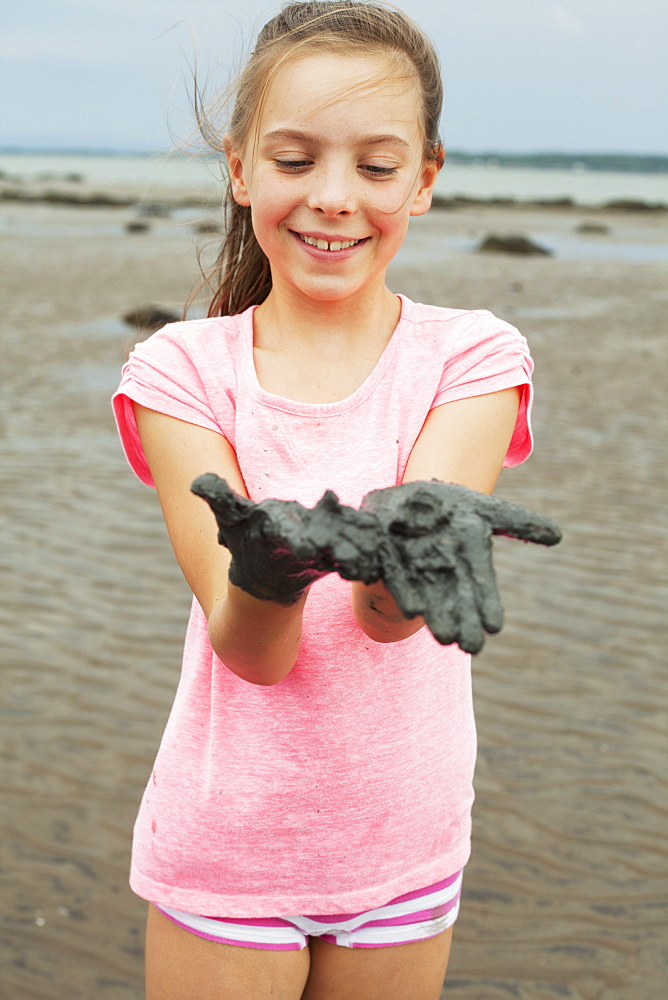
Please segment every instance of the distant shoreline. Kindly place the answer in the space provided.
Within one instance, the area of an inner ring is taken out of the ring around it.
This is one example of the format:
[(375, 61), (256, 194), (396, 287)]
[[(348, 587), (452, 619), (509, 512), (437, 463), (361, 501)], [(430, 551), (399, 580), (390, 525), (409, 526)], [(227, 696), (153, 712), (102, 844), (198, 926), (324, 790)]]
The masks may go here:
[(454, 151), (447, 154), (447, 159), (451, 164), (491, 167), (523, 167), (542, 170), (569, 169), (577, 171), (620, 172), (651, 174), (658, 173), (668, 173), (668, 156), (657, 155), (621, 154), (610, 153), (596, 154), (560, 153), (556, 152), (525, 154), (499, 153), (494, 152), (474, 153)]
[[(455, 165), (467, 165), (485, 167), (507, 167), (546, 170), (562, 170), (656, 174), (668, 173), (668, 155), (651, 154), (555, 152), (515, 153), (490, 151), (473, 152), (458, 150), (447, 150), (447, 161)], [(147, 158), (164, 156), (188, 158), (191, 154), (174, 152), (167, 150), (143, 150), (95, 149), (71, 147), (55, 148), (41, 147), (29, 148), (17, 146), (0, 146), (0, 155), (35, 156), (128, 157)]]
[[(488, 159), (454, 151), (448, 157), (443, 175), (438, 178), (433, 205), (436, 209), (453, 210), (471, 206), (496, 206), (581, 211), (619, 210), (639, 212), (668, 211), (667, 183), (668, 157), (609, 154), (604, 160), (611, 169), (606, 171), (600, 153), (590, 159), (591, 170), (583, 158), (571, 159), (569, 154), (502, 154), (504, 163), (490, 153)], [(77, 153), (61, 151), (20, 152), (17, 148), (13, 153), (0, 154), (0, 202), (120, 208), (158, 204), (166, 210), (199, 208), (219, 210), (225, 171), (220, 157), (156, 152), (150, 153), (88, 150)], [(642, 164), (647, 172), (638, 172)]]
[[(453, 210), (478, 206), (495, 206), (520, 209), (534, 209), (539, 208), (592, 213), (610, 211), (647, 213), (652, 212), (668, 212), (668, 204), (637, 199), (616, 199), (593, 205), (582, 204), (569, 197), (522, 199), (511, 197), (479, 197), (459, 195), (453, 196), (433, 195), (432, 210)], [(144, 200), (132, 195), (122, 196), (96, 191), (80, 191), (57, 189), (30, 189), (10, 186), (4, 187), (0, 176), (0, 203), (4, 202), (28, 204), (50, 204), (86, 208), (126, 208), (135, 206), (139, 209), (146, 204)], [(172, 210), (185, 208), (220, 209), (220, 202), (194, 196), (172, 197), (161, 195), (147, 203), (154, 213), (160, 209), (167, 213)]]

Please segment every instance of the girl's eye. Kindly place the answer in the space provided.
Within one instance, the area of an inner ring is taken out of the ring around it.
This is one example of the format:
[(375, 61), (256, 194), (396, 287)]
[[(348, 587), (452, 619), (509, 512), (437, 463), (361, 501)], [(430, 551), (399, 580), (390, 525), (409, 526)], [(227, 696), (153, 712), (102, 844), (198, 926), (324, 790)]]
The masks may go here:
[(283, 170), (290, 171), (295, 171), (303, 169), (311, 165), (311, 160), (280, 160), (276, 159), (274, 162), (276, 166)]
[[(297, 172), (306, 169), (312, 165), (313, 161), (309, 159), (290, 160), (274, 159), (274, 164), (281, 170), (287, 172)], [(359, 168), (368, 175), (374, 177), (386, 177), (397, 173), (398, 168), (394, 167), (388, 167), (372, 164), (363, 164)]]
[(371, 164), (367, 164), (362, 166), (361, 169), (370, 175), (379, 177), (390, 176), (397, 173), (397, 167), (387, 167)]

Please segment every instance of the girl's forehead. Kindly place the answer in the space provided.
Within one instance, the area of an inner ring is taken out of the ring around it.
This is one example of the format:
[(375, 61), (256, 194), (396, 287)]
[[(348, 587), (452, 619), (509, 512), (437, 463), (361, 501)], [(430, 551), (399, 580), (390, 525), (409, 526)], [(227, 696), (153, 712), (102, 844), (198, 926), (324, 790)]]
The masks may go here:
[(418, 86), (416, 78), (409, 65), (391, 58), (382, 52), (371, 54), (352, 54), (316, 52), (289, 60), (275, 72), (266, 92), (258, 123), (260, 135), (281, 128), (312, 128), (317, 126), (340, 131), (365, 122), (375, 128), (392, 124), (411, 134), (420, 132)]

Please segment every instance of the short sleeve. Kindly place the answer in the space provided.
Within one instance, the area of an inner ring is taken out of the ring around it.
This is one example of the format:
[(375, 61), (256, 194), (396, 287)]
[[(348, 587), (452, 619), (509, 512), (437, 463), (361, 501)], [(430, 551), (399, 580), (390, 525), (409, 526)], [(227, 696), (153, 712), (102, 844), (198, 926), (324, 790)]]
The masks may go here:
[(516, 424), (504, 462), (504, 467), (512, 467), (525, 461), (532, 452), (533, 442), (530, 419), (533, 394), (531, 378), (534, 367), (526, 339), (516, 328), (485, 311), (469, 314), (470, 322), (464, 326), (444, 366), (440, 383), (433, 403), (434, 407), (451, 401), (495, 392), (516, 386), (521, 388), (521, 400)]
[(188, 323), (169, 325), (136, 346), (123, 367), (120, 385), (112, 400), (113, 411), (126, 457), (132, 469), (142, 482), (150, 486), (154, 484), (137, 429), (132, 403), (136, 402), (146, 407), (175, 418), (224, 434), (224, 427), (232, 418), (232, 403), (223, 396), (222, 408), (219, 394), (211, 392), (211, 386), (206, 384), (198, 360), (197, 342), (189, 344), (182, 334)]

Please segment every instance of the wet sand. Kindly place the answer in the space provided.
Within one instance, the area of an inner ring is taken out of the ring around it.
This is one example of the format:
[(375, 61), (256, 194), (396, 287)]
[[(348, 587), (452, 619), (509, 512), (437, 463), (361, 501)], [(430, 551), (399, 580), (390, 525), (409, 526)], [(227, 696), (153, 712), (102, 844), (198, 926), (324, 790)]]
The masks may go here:
[[(476, 206), (419, 219), (392, 274), (392, 286), (419, 300), (462, 307), (486, 307), (521, 326), (536, 359), (535, 454), (525, 466), (503, 474), (498, 494), (554, 517), (565, 531), (564, 542), (551, 551), (498, 539), (495, 552), (508, 623), (474, 662), (479, 748), (473, 848), (444, 996), (459, 1000), (660, 1000), (668, 963), (666, 908), (668, 859), (665, 766), (668, 689), (666, 682), (665, 471), (666, 263), (624, 259), (622, 244), (657, 248), (666, 238), (666, 216), (598, 212), (612, 234), (576, 236), (574, 227), (592, 213)], [(4, 877), (0, 939), (1, 993), (10, 1000), (141, 1000), (144, 905), (126, 886), (131, 828), (176, 685), (189, 598), (168, 544), (155, 495), (135, 481), (120, 452), (108, 401), (126, 351), (137, 337), (118, 318), (129, 309), (149, 303), (179, 310), (196, 274), (193, 231), (187, 223), (151, 219), (151, 232), (128, 236), (123, 227), (135, 210), (8, 203), (3, 209), (1, 288), (5, 427), (2, 494), (4, 579), (3, 760), (1, 783)], [(472, 254), (466, 242), (492, 231), (520, 231), (575, 242), (581, 248), (548, 259)]]

